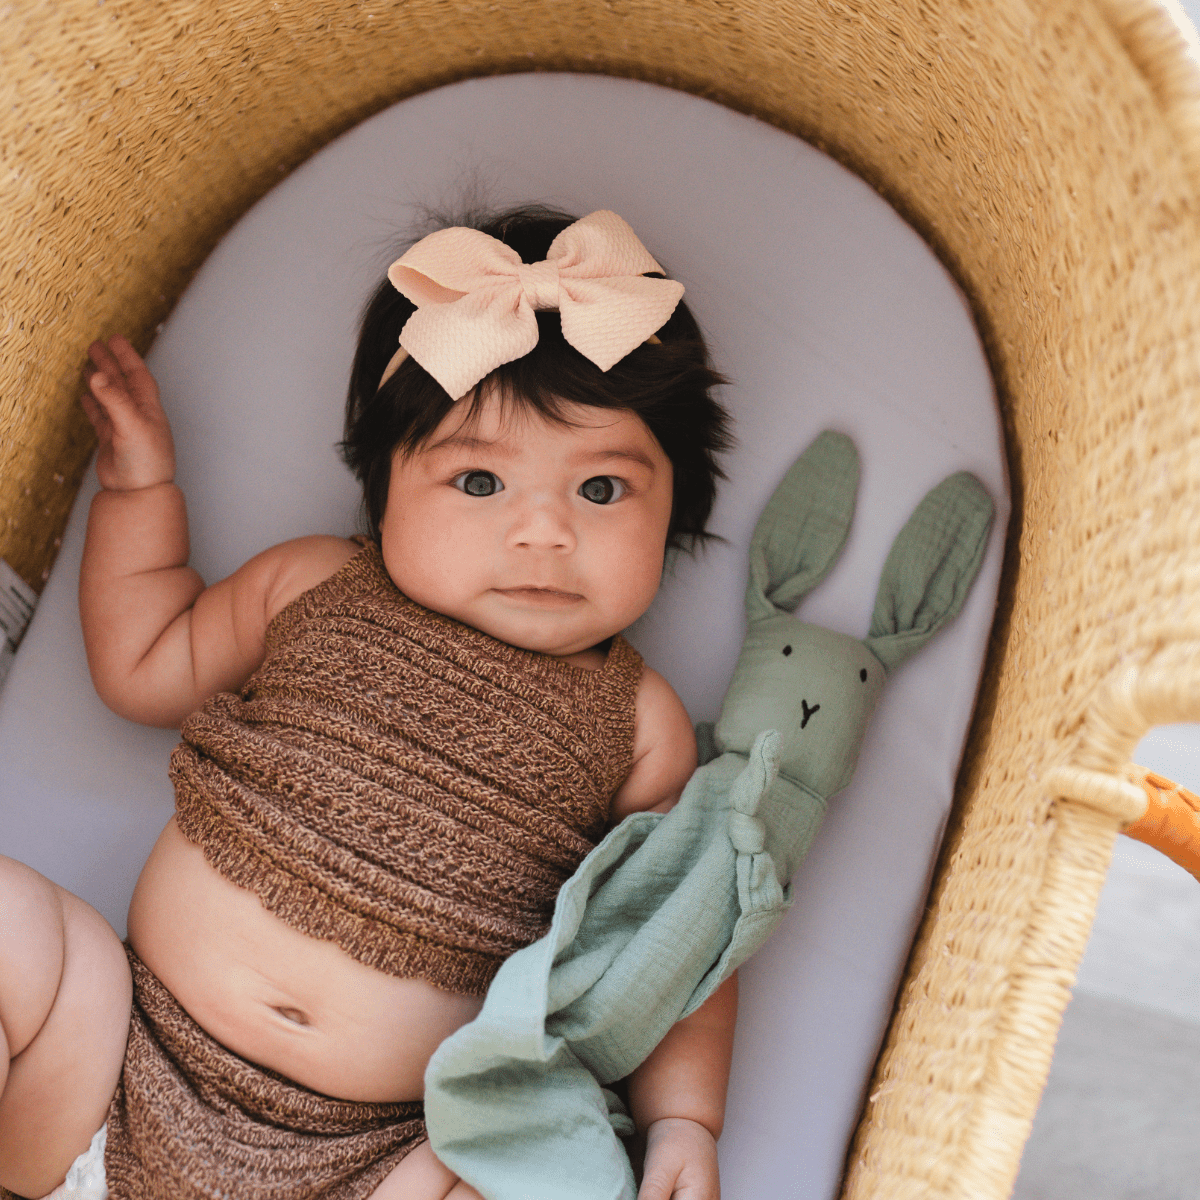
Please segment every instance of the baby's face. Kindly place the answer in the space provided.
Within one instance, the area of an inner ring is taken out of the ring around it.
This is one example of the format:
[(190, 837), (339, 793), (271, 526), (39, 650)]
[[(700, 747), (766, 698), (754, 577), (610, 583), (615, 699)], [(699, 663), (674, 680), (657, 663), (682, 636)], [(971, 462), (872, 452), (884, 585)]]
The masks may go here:
[(415, 601), (518, 647), (563, 657), (587, 649), (627, 627), (647, 609), (659, 586), (672, 503), (672, 464), (641, 419), (629, 412), (568, 405), (563, 412), (573, 425), (549, 423), (529, 409), (503, 414), (499, 401), (490, 397), (477, 420), (467, 426), (457, 405), (417, 454), (393, 458), (387, 504), (381, 525), (383, 561), (398, 588)]

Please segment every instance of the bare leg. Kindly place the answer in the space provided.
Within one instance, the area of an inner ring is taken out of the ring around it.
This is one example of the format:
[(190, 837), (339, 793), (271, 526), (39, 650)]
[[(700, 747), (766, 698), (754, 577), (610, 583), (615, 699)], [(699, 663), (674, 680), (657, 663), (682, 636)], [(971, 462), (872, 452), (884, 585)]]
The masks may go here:
[(127, 959), (116, 933), (93, 908), (25, 865), (0, 855), (0, 1184), (22, 1196), (41, 1197), (62, 1182), (73, 1159), (85, 1150), (103, 1122), (118, 1081), (128, 1032), (132, 989)]

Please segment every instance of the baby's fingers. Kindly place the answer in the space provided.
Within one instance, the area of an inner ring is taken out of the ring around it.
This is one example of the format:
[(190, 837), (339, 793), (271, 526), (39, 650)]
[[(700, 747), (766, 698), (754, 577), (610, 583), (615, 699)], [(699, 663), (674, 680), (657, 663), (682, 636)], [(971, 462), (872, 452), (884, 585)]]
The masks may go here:
[(715, 1137), (705, 1127), (686, 1119), (666, 1118), (653, 1123), (648, 1130), (646, 1156), (642, 1181), (637, 1200), (721, 1200)]
[(104, 341), (97, 339), (88, 346), (88, 356), (91, 361), (90, 367), (85, 368), (85, 373), (90, 377), (98, 373), (110, 380), (123, 380), (123, 374), (120, 363)]
[(156, 412), (159, 408), (159, 395), (156, 382), (141, 357), (126, 339), (118, 335), (111, 338), (107, 344), (100, 340), (93, 342), (89, 348), (89, 354), (95, 370), (88, 383), (100, 377), (99, 386), (110, 388), (107, 398), (93, 387), (93, 394), (103, 403), (128, 401), (145, 412)]
[(118, 436), (127, 436), (135, 432), (138, 427), (146, 424), (148, 414), (134, 400), (125, 384), (124, 378), (118, 369), (115, 378), (106, 371), (98, 370), (92, 372), (87, 379), (87, 390), (80, 399), (84, 409), (99, 434), (114, 433)]
[(103, 408), (89, 390), (85, 390), (80, 397), (80, 404), (100, 439), (111, 437), (111, 422)]
[(108, 344), (98, 341), (89, 346), (89, 356), (93, 365), (81, 403), (99, 438), (96, 466), (101, 485), (107, 489), (129, 490), (172, 481), (175, 469), (173, 440), (167, 419), (158, 400), (158, 388), (142, 360), (124, 338), (112, 338)]
[(637, 1195), (637, 1200), (672, 1200), (675, 1194), (675, 1185), (678, 1178), (678, 1171), (671, 1172), (662, 1167), (651, 1173), (645, 1173)]
[(133, 410), (136, 405), (126, 384), (120, 365), (104, 343), (97, 341), (88, 348), (91, 361), (84, 373), (88, 391), (83, 399), (83, 405), (90, 418), (95, 410), (100, 410), (106, 419), (111, 420), (113, 413), (123, 408)]
[(701, 1168), (685, 1166), (677, 1170), (659, 1169), (652, 1172), (647, 1170), (638, 1193), (637, 1200), (720, 1200), (720, 1186), (715, 1170), (708, 1172)]
[(156, 381), (143, 360), (128, 340), (118, 334), (110, 339), (109, 348), (124, 375), (125, 381), (136, 403), (142, 406), (158, 407), (159, 402), (159, 393)]

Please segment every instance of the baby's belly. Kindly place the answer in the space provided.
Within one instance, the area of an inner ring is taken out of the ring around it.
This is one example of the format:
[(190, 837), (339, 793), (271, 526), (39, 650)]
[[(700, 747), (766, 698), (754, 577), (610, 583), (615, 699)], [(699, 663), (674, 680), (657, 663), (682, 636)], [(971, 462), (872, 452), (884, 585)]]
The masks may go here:
[(204, 1030), (232, 1051), (320, 1093), (346, 1099), (378, 1102), (420, 1099), (426, 1063), (442, 1039), (477, 1015), (480, 998), (450, 994), (420, 980), (393, 978), (356, 961), (333, 943), (305, 936), (267, 911), (254, 894), (229, 882), (207, 863), (201, 850), (182, 835), (173, 818), (162, 832), (139, 879), (130, 907), (128, 930), (132, 948)]

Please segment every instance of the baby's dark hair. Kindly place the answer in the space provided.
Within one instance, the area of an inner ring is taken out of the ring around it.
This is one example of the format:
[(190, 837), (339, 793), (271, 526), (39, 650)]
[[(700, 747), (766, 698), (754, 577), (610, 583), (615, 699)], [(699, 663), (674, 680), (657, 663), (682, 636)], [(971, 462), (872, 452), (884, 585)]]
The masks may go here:
[[(673, 465), (674, 493), (667, 545), (690, 549), (712, 537), (705, 528), (715, 499), (717, 479), (725, 477), (716, 456), (732, 444), (729, 415), (711, 395), (711, 388), (726, 382), (712, 367), (703, 334), (682, 300), (656, 335), (661, 344), (642, 344), (604, 373), (564, 340), (557, 311), (537, 311), (539, 341), (532, 352), (494, 370), (458, 403), (470, 406), (463, 416), (471, 422), (489, 389), (494, 388), (504, 404), (530, 408), (551, 421), (565, 421), (564, 402), (632, 412), (643, 420)], [(414, 453), (429, 439), (454, 404), (443, 388), (411, 358), (406, 359), (381, 388), (378, 382), (398, 346), (400, 331), (416, 308), (385, 278), (365, 306), (349, 385), (342, 456), (363, 486), (363, 510), (368, 536), (378, 543), (394, 452)], [(555, 236), (576, 218), (552, 208), (531, 205), (453, 222), (477, 228), (512, 247), (526, 264), (544, 260)]]

